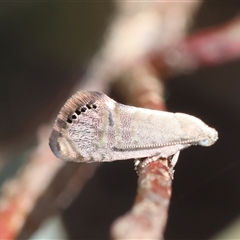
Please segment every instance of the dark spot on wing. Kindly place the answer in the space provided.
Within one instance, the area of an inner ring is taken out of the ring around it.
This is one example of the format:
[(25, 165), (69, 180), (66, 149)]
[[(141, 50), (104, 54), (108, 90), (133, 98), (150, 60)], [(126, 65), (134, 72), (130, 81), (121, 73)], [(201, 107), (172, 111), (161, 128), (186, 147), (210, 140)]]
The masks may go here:
[(82, 114), (81, 113), (78, 109), (74, 112), (78, 115)]
[(86, 107), (82, 107), (81, 110), (81, 112), (84, 112), (88, 109)]
[(50, 137), (49, 141), (49, 145), (52, 151), (56, 154), (60, 151), (60, 147), (58, 141), (58, 140), (60, 136), (61, 138), (62, 134), (55, 130), (53, 130)]
[(67, 121), (67, 122), (71, 124), (72, 122), (72, 120), (68, 118)]
[(109, 109), (108, 113), (109, 111), (108, 121), (109, 119), (109, 126), (114, 126), (114, 122), (112, 114), (112, 113)]

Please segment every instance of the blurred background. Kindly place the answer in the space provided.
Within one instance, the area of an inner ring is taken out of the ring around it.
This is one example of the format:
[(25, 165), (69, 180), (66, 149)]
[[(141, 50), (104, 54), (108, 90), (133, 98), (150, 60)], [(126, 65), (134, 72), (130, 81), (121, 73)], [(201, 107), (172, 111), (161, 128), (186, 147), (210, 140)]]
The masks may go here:
[[(155, 31), (149, 29), (147, 50), (139, 55), (115, 57), (113, 48), (117, 47), (120, 52), (125, 39), (120, 39), (109, 47), (109, 38), (117, 25), (116, 20), (121, 17), (127, 19), (131, 14), (151, 8), (150, 3), (134, 3), (130, 5), (107, 1), (71, 2), (17, 2), (0, 2), (1, 67), (0, 76), (0, 109), (1, 113), (0, 130), (0, 238), (5, 239), (94, 239), (109, 239), (109, 229), (112, 222), (131, 208), (136, 194), (137, 179), (132, 160), (101, 164), (84, 166), (82, 171), (76, 163), (65, 163), (55, 158), (50, 151), (46, 152), (42, 142), (47, 145), (49, 130), (61, 106), (78, 87), (107, 91), (116, 100), (127, 103), (130, 96), (125, 96), (123, 88), (119, 87), (112, 79), (122, 78), (133, 66), (145, 64), (147, 55), (157, 49), (162, 54), (162, 49), (155, 46), (157, 42), (161, 43), (161, 34), (149, 35)], [(205, 122), (219, 131), (219, 141), (210, 148), (193, 147), (182, 152), (176, 168), (173, 184), (173, 192), (165, 235), (166, 239), (235, 239), (240, 238), (240, 233), (235, 231), (235, 224), (238, 220), (240, 209), (240, 150), (239, 146), (240, 142), (240, 80), (240, 58), (236, 57), (232, 59), (199, 67), (185, 68), (181, 71), (165, 71), (166, 66), (158, 72), (160, 79), (164, 78), (164, 90), (162, 96), (168, 111), (189, 113), (200, 118)], [(181, 29), (182, 34), (177, 37), (179, 41), (196, 32), (210, 27), (221, 26), (237, 17), (240, 9), (240, 2), (218, 2), (204, 1), (190, 10), (188, 22), (186, 29)], [(105, 66), (98, 67), (96, 73), (91, 73), (96, 67), (99, 59), (112, 69), (116, 68), (116, 74), (107, 70), (96, 80), (97, 73), (103, 71)], [(163, 6), (158, 2), (159, 15), (167, 15), (164, 11), (173, 6)], [(112, 81), (101, 82), (108, 73)], [(169, 49), (172, 45), (163, 44), (164, 48)], [(141, 28), (141, 21), (133, 23)], [(240, 30), (234, 34), (240, 39)], [(131, 35), (132, 31), (126, 31), (125, 35)], [(174, 39), (174, 32), (168, 35)], [(173, 16), (171, 24), (175, 24)], [(112, 59), (106, 53), (107, 49)], [(133, 24), (130, 18), (129, 23)]]

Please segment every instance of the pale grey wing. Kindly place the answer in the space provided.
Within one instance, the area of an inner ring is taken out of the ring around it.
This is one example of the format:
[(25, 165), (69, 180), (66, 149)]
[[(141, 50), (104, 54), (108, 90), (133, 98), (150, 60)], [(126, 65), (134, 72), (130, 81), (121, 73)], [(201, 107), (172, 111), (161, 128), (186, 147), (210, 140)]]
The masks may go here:
[(214, 129), (210, 128), (200, 120), (192, 116), (186, 114), (165, 112), (133, 107), (118, 105), (118, 113), (115, 119), (119, 118), (118, 123), (118, 138), (114, 150), (129, 158), (134, 157), (145, 157), (155, 155), (157, 154), (163, 157), (168, 157), (183, 149), (192, 145), (196, 145), (198, 144), (207, 146), (215, 142), (217, 138), (217, 133)]
[[(178, 122), (174, 120), (174, 114), (172, 113), (157, 111), (146, 109), (127, 106), (120, 104), (116, 104), (114, 109), (110, 109), (113, 121), (112, 124), (114, 131), (114, 137), (109, 147), (112, 151), (109, 151), (111, 161), (120, 159), (141, 158), (150, 157), (156, 155), (164, 157), (168, 157), (171, 156), (182, 149), (190, 146), (189, 144), (179, 143), (179, 136), (182, 132)], [(172, 128), (176, 128), (174, 132)]]
[(122, 159), (149, 157), (155, 155), (159, 155), (163, 157), (168, 157), (189, 146), (195, 144), (199, 144), (205, 146), (209, 146), (217, 140), (217, 133), (214, 129), (210, 128), (200, 120), (192, 116), (186, 114), (165, 112), (133, 107), (123, 105), (117, 103), (102, 93), (96, 92), (79, 92), (70, 98), (62, 108), (55, 122), (50, 140), (50, 147), (57, 157), (67, 160), (86, 162), (99, 161), (110, 161)]
[(175, 144), (179, 143), (189, 138), (184, 134), (184, 129), (182, 129), (178, 119), (175, 118), (175, 114), (167, 112), (151, 110), (147, 109), (131, 107), (120, 105), (121, 110), (118, 110), (119, 122), (119, 127), (118, 125), (119, 132), (118, 136), (121, 136), (116, 143), (116, 148), (123, 149), (154, 148), (158, 148)]
[(181, 113), (173, 113), (139, 108), (120, 105), (118, 111), (119, 119), (119, 133), (122, 137), (117, 143), (116, 147), (121, 149), (130, 148), (137, 148), (160, 147), (169, 146), (177, 144), (185, 144), (187, 143), (204, 145), (207, 146), (212, 144), (218, 139), (218, 135), (216, 130), (207, 126), (206, 124), (199, 119), (190, 115)]

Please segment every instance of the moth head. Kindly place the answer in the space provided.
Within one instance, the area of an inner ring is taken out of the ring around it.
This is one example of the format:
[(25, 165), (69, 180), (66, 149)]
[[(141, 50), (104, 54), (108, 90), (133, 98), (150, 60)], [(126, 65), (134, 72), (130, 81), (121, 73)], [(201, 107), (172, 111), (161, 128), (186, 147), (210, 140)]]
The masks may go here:
[(218, 132), (213, 128), (211, 128), (206, 125), (205, 126), (204, 131), (204, 135), (203, 139), (199, 141), (199, 145), (204, 146), (209, 146), (213, 145), (217, 140), (218, 138)]
[(207, 125), (201, 120), (200, 119), (190, 115), (181, 113), (177, 113), (176, 115), (180, 124), (182, 130), (185, 136), (189, 139), (194, 139), (194, 140), (198, 145), (205, 146), (210, 146), (214, 144), (217, 141), (218, 137), (218, 133), (215, 129), (210, 127)]

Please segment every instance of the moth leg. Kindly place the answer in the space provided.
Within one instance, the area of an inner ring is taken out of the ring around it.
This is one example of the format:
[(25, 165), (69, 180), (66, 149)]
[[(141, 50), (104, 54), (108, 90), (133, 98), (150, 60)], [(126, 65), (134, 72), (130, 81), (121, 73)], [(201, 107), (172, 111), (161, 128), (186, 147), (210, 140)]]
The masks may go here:
[(167, 166), (168, 164), (169, 171), (171, 175), (172, 180), (173, 178), (174, 171), (173, 169), (176, 164), (177, 163), (180, 152), (179, 150), (178, 152), (173, 155), (172, 155), (166, 159), (161, 157), (161, 154), (158, 154), (147, 158), (141, 159), (135, 159), (134, 164), (134, 168), (138, 176), (141, 169), (146, 167), (149, 163), (156, 161), (160, 159), (161, 160), (166, 160), (168, 161)]
[(179, 157), (180, 151), (179, 151), (175, 154), (174, 154), (171, 160), (172, 169), (174, 166), (175, 168), (175, 166), (177, 162)]
[(137, 175), (139, 175), (140, 169), (144, 168), (150, 163), (158, 160), (160, 159), (164, 160), (163, 159), (161, 156), (161, 154), (159, 154), (145, 158), (139, 159), (135, 159), (134, 164), (134, 170), (136, 171)]

